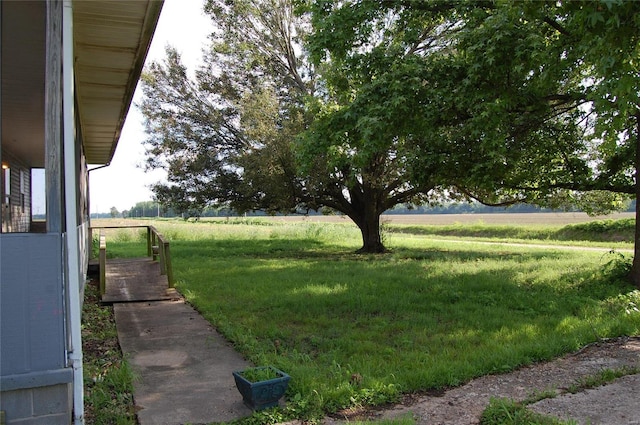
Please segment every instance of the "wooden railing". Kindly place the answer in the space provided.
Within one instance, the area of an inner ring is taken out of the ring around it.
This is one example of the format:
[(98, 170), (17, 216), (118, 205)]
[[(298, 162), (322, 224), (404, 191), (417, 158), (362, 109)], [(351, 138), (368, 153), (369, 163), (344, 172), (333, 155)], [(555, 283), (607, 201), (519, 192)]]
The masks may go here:
[(90, 237), (93, 244), (93, 233), (94, 229), (99, 229), (99, 255), (100, 277), (100, 288), (101, 294), (105, 294), (106, 246), (106, 242), (105, 229), (134, 228), (147, 228), (146, 240), (147, 244), (147, 256), (152, 257), (153, 261), (159, 261), (161, 275), (166, 275), (169, 288), (174, 288), (173, 272), (171, 262), (170, 246), (169, 242), (154, 226), (148, 225), (135, 225), (133, 226), (108, 226), (90, 227)]
[(100, 281), (99, 280), (100, 288), (100, 294), (104, 296), (106, 289), (106, 237), (104, 233), (104, 229), (100, 229), (99, 240), (99, 259)]
[(174, 287), (172, 266), (171, 264), (170, 245), (168, 240), (153, 226), (147, 226), (147, 250), (148, 256), (152, 256), (154, 261), (159, 260), (162, 275), (167, 275), (169, 289)]

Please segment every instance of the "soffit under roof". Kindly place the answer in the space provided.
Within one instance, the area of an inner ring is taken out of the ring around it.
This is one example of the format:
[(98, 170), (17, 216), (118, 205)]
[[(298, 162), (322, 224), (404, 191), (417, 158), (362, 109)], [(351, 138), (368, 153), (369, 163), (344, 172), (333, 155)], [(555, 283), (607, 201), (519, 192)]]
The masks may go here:
[(73, 0), (74, 17), (75, 67), (76, 89), (86, 158), (89, 164), (108, 164), (113, 157), (133, 96), (160, 13), (163, 1), (152, 0), (148, 1), (97, 1)]
[(45, 91), (44, 73), (45, 65), (45, 41), (46, 5), (44, 1), (1, 1), (0, 6), (1, 25), (0, 25), (2, 45), (1, 54), (1, 129), (2, 138), (1, 142), (3, 155), (10, 153), (27, 167), (44, 167), (44, 113)]

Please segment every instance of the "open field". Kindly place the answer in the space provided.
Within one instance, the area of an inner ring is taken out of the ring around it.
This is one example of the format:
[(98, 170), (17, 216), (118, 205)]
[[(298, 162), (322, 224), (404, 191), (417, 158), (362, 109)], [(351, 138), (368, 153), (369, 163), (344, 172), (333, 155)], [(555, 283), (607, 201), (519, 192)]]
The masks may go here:
[[(500, 225), (542, 225), (561, 226), (569, 224), (582, 223), (591, 221), (602, 220), (634, 218), (636, 214), (627, 212), (601, 216), (591, 217), (584, 213), (525, 213), (509, 214), (505, 213), (485, 214), (426, 214), (382, 215), (382, 221), (394, 224), (421, 225), (483, 224)], [(274, 216), (248, 217), (257, 219), (278, 222), (307, 222), (352, 223), (348, 217), (337, 215), (316, 215), (312, 216), (296, 215), (289, 216)], [(92, 219), (92, 224), (97, 226), (102, 225), (109, 225), (140, 224), (141, 220), (133, 219)], [(213, 218), (202, 218), (201, 221), (224, 221), (236, 219), (234, 217), (217, 217)]]
[[(171, 241), (174, 273), (179, 291), (252, 362), (259, 365), (272, 364), (293, 376), (286, 409), (267, 418), (258, 414), (257, 422), (292, 419), (311, 419), (343, 408), (384, 404), (406, 393), (438, 390), (461, 384), (477, 376), (508, 371), (531, 363), (548, 360), (602, 338), (640, 334), (640, 293), (620, 278), (629, 263), (623, 255), (506, 245), (461, 244), (432, 239), (419, 234), (396, 232), (389, 236), (393, 251), (383, 255), (356, 255), (361, 239), (357, 228), (351, 223), (292, 222), (279, 218), (212, 220), (188, 223), (178, 220), (135, 220), (136, 224), (155, 224)], [(115, 230), (106, 249), (118, 256), (140, 255), (137, 247), (143, 246), (140, 231)]]
[[(382, 231), (386, 247), (394, 249), (396, 239), (405, 239), (409, 237), (427, 239), (443, 239), (460, 241), (497, 242), (523, 244), (579, 246), (627, 251), (633, 248), (634, 232), (634, 216), (630, 212), (599, 217), (590, 217), (583, 213), (537, 213), (535, 214), (495, 214), (387, 215), (382, 217)], [(92, 219), (92, 226), (138, 226), (153, 223), (169, 232), (169, 237), (179, 229), (198, 229), (205, 233), (213, 228), (220, 229), (227, 225), (254, 225), (272, 231), (298, 225), (297, 229), (306, 229), (320, 226), (331, 225), (343, 228), (345, 232), (354, 231), (356, 235), (348, 237), (355, 241), (360, 240), (356, 226), (351, 220), (343, 216), (261, 216), (257, 217), (219, 217), (185, 221), (178, 218), (140, 219)], [(107, 235), (123, 241), (136, 237), (140, 230), (106, 229)], [(188, 227), (190, 222), (196, 227)]]

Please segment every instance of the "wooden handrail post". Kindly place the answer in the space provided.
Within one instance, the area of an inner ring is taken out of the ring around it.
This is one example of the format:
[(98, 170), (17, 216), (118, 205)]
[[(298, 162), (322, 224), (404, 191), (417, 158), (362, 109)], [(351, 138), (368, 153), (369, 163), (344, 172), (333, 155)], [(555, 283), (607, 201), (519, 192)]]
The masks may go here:
[(106, 238), (103, 231), (101, 229), (99, 240), (99, 258), (100, 280), (100, 293), (102, 297), (105, 294), (106, 288)]
[(89, 252), (89, 258), (90, 260), (94, 258), (93, 235), (93, 228), (91, 227), (89, 227), (89, 239), (90, 243)]
[(168, 241), (164, 243), (164, 247), (163, 251), (165, 251), (164, 258), (165, 256), (165, 267), (168, 283), (169, 288), (174, 288), (173, 274), (172, 270), (170, 250), (170, 246)]
[(149, 227), (151, 234), (151, 252), (152, 260), (154, 261), (158, 260), (159, 248), (159, 235), (156, 228), (152, 226), (149, 226)]
[(164, 236), (158, 232), (158, 230), (153, 226), (149, 226), (149, 230), (151, 234), (151, 242), (153, 261), (159, 261), (161, 275), (166, 275), (167, 277), (169, 288), (174, 288), (172, 265), (171, 266), (170, 246), (169, 242), (165, 240)]
[(152, 231), (150, 226), (147, 226), (147, 256), (150, 257), (153, 255), (152, 246)]
[(166, 261), (165, 252), (166, 246), (164, 241), (159, 234), (158, 239), (158, 249), (159, 255), (160, 269), (160, 273), (163, 275), (167, 274), (166, 273)]

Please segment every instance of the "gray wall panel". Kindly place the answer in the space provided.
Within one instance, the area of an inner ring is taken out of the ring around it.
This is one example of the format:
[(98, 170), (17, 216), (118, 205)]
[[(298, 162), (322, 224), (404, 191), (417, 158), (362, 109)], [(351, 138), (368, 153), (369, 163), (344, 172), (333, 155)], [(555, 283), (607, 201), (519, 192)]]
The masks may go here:
[(0, 374), (4, 376), (37, 371), (54, 370), (65, 367), (64, 309), (63, 300), (62, 265), (62, 249), (61, 234), (1, 234), (0, 239), (0, 333), (2, 337), (2, 343), (0, 347)]

